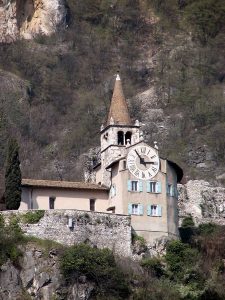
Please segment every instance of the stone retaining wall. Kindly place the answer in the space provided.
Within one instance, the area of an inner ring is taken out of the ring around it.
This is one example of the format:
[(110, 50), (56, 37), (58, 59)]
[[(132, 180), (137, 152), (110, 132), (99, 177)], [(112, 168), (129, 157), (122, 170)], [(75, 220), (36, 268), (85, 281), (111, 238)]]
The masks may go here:
[[(5, 211), (1, 212), (7, 221), (13, 215), (19, 216), (20, 221), (20, 225), (25, 235), (37, 237), (43, 239), (53, 240), (65, 245), (71, 245), (86, 242), (93, 246), (100, 248), (109, 248), (116, 254), (120, 256), (131, 256), (131, 229), (130, 216), (103, 213), (74, 210), (46, 210), (43, 218), (41, 218), (37, 224), (24, 224), (22, 216), (29, 211)], [(73, 226), (69, 227), (69, 223)]]

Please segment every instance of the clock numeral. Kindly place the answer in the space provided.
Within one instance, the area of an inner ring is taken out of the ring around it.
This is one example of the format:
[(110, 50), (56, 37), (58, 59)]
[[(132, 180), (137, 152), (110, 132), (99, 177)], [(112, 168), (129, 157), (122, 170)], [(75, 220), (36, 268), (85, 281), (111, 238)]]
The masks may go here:
[(148, 173), (149, 177), (153, 176), (152, 175), (149, 170)]
[(157, 168), (153, 167), (152, 166), (152, 171), (156, 172), (157, 170)]
[(136, 159), (128, 159), (128, 164), (134, 164), (135, 160)]
[(139, 176), (140, 172), (139, 170), (136, 170), (134, 173), (135, 176)]
[(141, 153), (144, 154), (145, 154), (146, 151), (146, 147), (141, 147)]
[(152, 155), (154, 156), (151, 156), (151, 159), (156, 158), (156, 155)]
[(142, 172), (141, 176), (144, 180), (145, 176), (145, 174), (146, 173)]
[(136, 168), (135, 169), (135, 165), (132, 165), (130, 166), (129, 167), (132, 172), (134, 172)]

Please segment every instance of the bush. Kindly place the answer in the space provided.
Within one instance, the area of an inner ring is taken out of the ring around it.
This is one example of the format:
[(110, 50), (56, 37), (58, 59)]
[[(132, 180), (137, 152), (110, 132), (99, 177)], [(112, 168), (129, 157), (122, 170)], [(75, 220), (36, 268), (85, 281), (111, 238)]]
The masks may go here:
[(198, 260), (198, 251), (195, 249), (191, 248), (188, 244), (182, 243), (182, 242), (178, 240), (174, 240), (169, 243), (167, 247), (167, 252), (165, 257), (167, 264), (168, 262), (169, 270), (174, 274), (172, 275), (176, 278), (182, 278), (187, 268), (189, 268), (195, 265)]
[(25, 214), (23, 216), (23, 221), (24, 223), (33, 224), (38, 223), (43, 216), (44, 216), (45, 212), (44, 210), (39, 210), (35, 211), (29, 211)]
[(78, 279), (80, 275), (85, 275), (89, 280), (93, 281), (96, 285), (96, 293), (100, 295), (108, 295), (113, 296), (118, 298), (115, 299), (125, 299), (129, 294), (129, 290), (128, 285), (122, 273), (116, 265), (114, 257), (112, 253), (109, 249), (101, 249), (93, 248), (88, 245), (84, 244), (73, 246), (65, 250), (61, 260), (61, 269), (66, 279), (70, 281), (73, 279)]
[(190, 216), (186, 217), (185, 217), (182, 222), (181, 228), (179, 228), (180, 235), (182, 242), (187, 243), (189, 243), (190, 242), (192, 237), (195, 233), (196, 228), (192, 217)]
[(10, 221), (8, 225), (5, 224), (3, 216), (0, 215), (0, 266), (8, 260), (6, 259), (10, 259), (13, 263), (17, 263), (18, 259), (22, 254), (20, 250), (17, 246), (19, 244), (24, 241), (24, 238), (21, 229), (18, 224), (18, 220), (19, 219), (14, 216), (10, 219)]
[(142, 259), (141, 263), (140, 263), (143, 268), (149, 273), (157, 277), (160, 277), (164, 275), (164, 271), (162, 263), (160, 259), (155, 257), (151, 258)]

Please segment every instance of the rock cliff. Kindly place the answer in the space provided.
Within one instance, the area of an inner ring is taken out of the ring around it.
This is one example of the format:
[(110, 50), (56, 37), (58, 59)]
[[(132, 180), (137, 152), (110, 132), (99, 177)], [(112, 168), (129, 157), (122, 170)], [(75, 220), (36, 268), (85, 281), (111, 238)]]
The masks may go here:
[(94, 286), (89, 281), (88, 283), (83, 275), (74, 285), (66, 285), (59, 268), (59, 261), (58, 250), (53, 248), (47, 250), (42, 247), (32, 243), (29, 243), (21, 249), (23, 252), (23, 256), (19, 262), (19, 267), (15, 266), (9, 261), (0, 267), (0, 300), (19, 299), (37, 299), (35, 300), (43, 299), (47, 300), (56, 299), (76, 299), (78, 300), (87, 299)]
[(225, 188), (220, 187), (216, 187), (207, 182), (203, 180), (189, 180), (186, 184), (178, 186), (179, 192), (179, 207), (180, 223), (184, 217), (190, 215), (192, 216), (196, 224), (202, 223), (213, 222), (221, 225), (225, 225)]
[(27, 39), (31, 39), (36, 35), (42, 33), (48, 35), (54, 32), (58, 27), (66, 24), (66, 19), (67, 11), (64, 0), (15, 0), (17, 1), (9, 0), (0, 0), (0, 42), (11, 42), (21, 37)]

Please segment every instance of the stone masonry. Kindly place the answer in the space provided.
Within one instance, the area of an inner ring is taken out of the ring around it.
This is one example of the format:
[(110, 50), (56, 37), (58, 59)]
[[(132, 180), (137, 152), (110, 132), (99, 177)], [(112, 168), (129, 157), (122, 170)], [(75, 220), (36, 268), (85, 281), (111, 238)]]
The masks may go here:
[(46, 210), (43, 218), (41, 218), (37, 224), (24, 224), (22, 216), (28, 212), (26, 211), (5, 211), (1, 212), (7, 220), (14, 215), (19, 217), (21, 227), (25, 235), (37, 237), (37, 238), (53, 240), (64, 245), (70, 246), (84, 242), (98, 248), (109, 248), (117, 255), (125, 257), (131, 255), (131, 229), (130, 216), (103, 213), (74, 210)]

